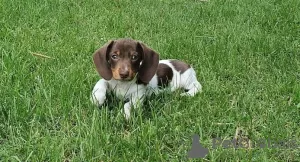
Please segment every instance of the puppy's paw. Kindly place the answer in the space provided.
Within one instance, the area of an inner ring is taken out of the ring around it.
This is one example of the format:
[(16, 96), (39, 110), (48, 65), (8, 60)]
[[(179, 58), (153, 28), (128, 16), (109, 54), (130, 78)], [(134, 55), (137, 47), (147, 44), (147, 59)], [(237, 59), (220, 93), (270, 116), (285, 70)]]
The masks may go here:
[(180, 94), (180, 96), (187, 96), (192, 97), (196, 95), (197, 93), (198, 92), (188, 91), (190, 92), (185, 92)]
[(124, 116), (126, 120), (129, 120), (130, 119), (130, 115), (131, 105), (130, 103), (125, 103), (124, 108)]
[(202, 87), (200, 83), (198, 82), (190, 85), (193, 85), (188, 88), (190, 89), (187, 89), (185, 93), (182, 93), (179, 95), (184, 96), (192, 96), (192, 97), (196, 95), (197, 93), (201, 93), (202, 91)]
[(181, 93), (180, 96), (190, 96), (190, 94), (186, 92), (185, 93)]
[(90, 99), (92, 103), (98, 106), (104, 105), (102, 104), (104, 103), (106, 99), (106, 95), (101, 93), (94, 93)]

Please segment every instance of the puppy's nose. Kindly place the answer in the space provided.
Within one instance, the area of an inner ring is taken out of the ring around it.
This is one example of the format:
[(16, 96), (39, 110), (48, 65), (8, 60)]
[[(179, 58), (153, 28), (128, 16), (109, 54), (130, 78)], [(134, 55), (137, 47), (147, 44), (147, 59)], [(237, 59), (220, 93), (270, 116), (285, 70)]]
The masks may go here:
[(127, 78), (129, 75), (129, 71), (128, 70), (124, 70), (120, 69), (119, 72), (120, 77), (123, 79)]

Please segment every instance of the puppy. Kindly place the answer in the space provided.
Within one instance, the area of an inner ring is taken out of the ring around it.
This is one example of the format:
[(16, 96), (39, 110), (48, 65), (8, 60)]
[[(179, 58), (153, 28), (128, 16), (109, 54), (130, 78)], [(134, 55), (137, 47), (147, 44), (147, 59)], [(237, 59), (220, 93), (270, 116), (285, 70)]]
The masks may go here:
[(135, 107), (144, 100), (145, 96), (161, 92), (164, 88), (169, 87), (174, 91), (179, 88), (183, 88), (187, 91), (181, 95), (193, 96), (202, 90), (202, 86), (197, 80), (195, 71), (191, 66), (181, 61), (172, 59), (173, 60), (159, 60), (159, 56), (157, 52), (153, 50), (141, 42), (130, 39), (117, 39), (109, 42), (95, 52), (93, 56), (93, 60), (96, 67), (97, 71), (102, 78), (97, 82), (92, 91), (91, 101), (100, 107), (105, 101), (107, 92), (113, 92), (118, 97), (129, 101), (124, 104), (124, 115), (126, 119), (130, 119), (130, 113), (131, 107)]

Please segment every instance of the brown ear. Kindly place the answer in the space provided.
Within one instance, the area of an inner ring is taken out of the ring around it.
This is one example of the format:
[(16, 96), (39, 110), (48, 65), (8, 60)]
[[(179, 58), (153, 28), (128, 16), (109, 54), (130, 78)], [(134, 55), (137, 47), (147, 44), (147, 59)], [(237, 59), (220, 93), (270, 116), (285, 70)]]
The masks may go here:
[(148, 47), (144, 44), (140, 42), (138, 42), (137, 45), (137, 51), (138, 51), (143, 54), (142, 55), (143, 57), (141, 66), (140, 66), (138, 74), (139, 80), (146, 84), (150, 83), (149, 82), (155, 74), (158, 66), (159, 60), (159, 55), (153, 50)]
[(106, 80), (110, 80), (112, 77), (112, 73), (110, 67), (110, 65), (108, 63), (108, 57), (107, 57), (109, 53), (114, 42), (115, 41), (111, 41), (111, 42), (105, 45), (96, 51), (93, 56), (93, 60), (96, 67), (97, 71), (101, 77), (105, 79)]

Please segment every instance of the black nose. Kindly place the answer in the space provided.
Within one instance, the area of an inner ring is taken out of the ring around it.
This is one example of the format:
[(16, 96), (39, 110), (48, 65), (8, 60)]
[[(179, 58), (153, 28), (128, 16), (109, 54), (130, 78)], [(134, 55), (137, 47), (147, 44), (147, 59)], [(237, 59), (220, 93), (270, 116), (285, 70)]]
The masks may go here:
[(119, 73), (120, 77), (123, 79), (127, 78), (129, 75), (129, 71), (124, 70), (120, 70)]

